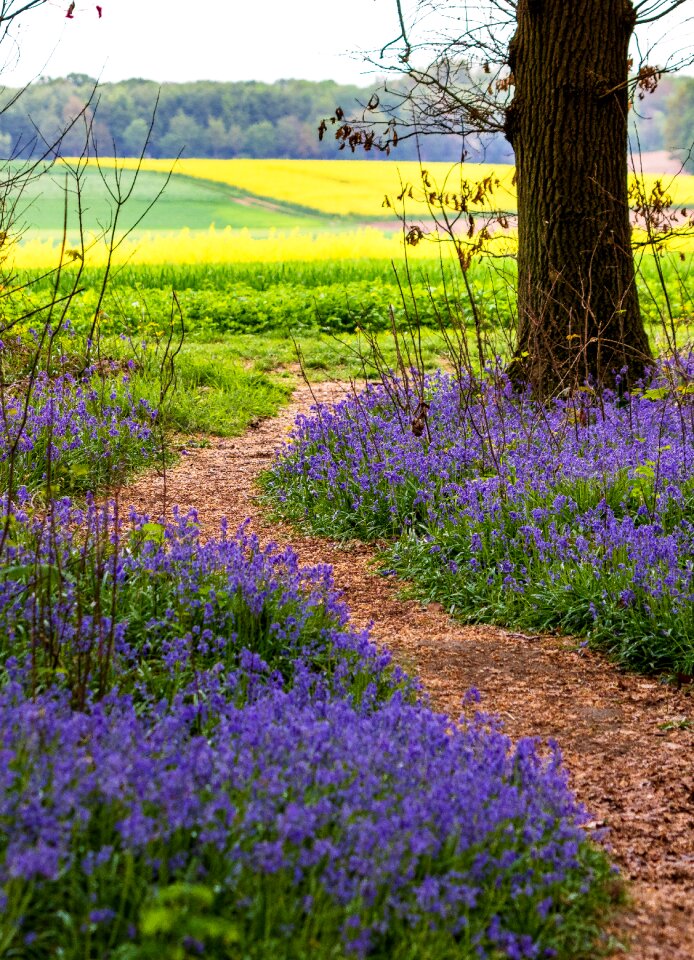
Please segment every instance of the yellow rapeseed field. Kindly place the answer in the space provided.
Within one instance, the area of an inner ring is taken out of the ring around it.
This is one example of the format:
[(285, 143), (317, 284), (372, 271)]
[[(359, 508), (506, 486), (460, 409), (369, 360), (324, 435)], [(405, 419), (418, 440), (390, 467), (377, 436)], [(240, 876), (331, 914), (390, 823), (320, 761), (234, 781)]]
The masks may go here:
[[(383, 215), (383, 200), (386, 195), (394, 202), (405, 185), (413, 185), (415, 198), (422, 196), (421, 168), (417, 161), (394, 162), (331, 160), (181, 159), (177, 161), (162, 159), (146, 159), (142, 169), (167, 173), (173, 169), (177, 174), (226, 184), (263, 198), (299, 206), (325, 213), (377, 218)], [(509, 165), (469, 163), (459, 166), (439, 162), (424, 165), (435, 190), (455, 193), (460, 191), (461, 175), (468, 184), (476, 185), (491, 177), (494, 182), (499, 181), (491, 196), (482, 206), (511, 212), (516, 209), (515, 168)], [(659, 182), (676, 206), (694, 206), (694, 176), (645, 174), (641, 179), (648, 195)], [(124, 159), (116, 162), (132, 170), (140, 161)], [(113, 162), (105, 159), (99, 162), (108, 165)]]
[[(401, 260), (405, 253), (411, 258), (422, 259), (453, 256), (451, 245), (438, 245), (434, 239), (425, 239), (415, 247), (405, 245), (401, 236), (387, 234), (370, 226), (352, 231), (309, 233), (297, 230), (289, 232), (271, 231), (264, 237), (256, 237), (247, 229), (235, 230), (229, 227), (222, 229), (212, 227), (207, 230), (154, 231), (132, 234), (119, 247), (113, 259), (114, 264), (199, 264), (334, 260), (364, 258)], [(15, 269), (41, 269), (55, 267), (59, 261), (60, 243), (54, 232), (33, 231), (16, 245), (11, 258)], [(87, 266), (99, 267), (107, 263), (108, 249), (102, 241), (94, 238), (87, 246), (85, 261)], [(511, 232), (494, 238), (487, 247), (496, 255), (515, 254), (516, 234)], [(677, 253), (694, 253), (694, 235), (672, 235), (666, 246), (666, 250)], [(63, 261), (70, 264), (78, 259), (77, 250), (67, 247)], [(635, 230), (635, 239), (642, 242), (647, 238), (640, 232)]]
[[(222, 182), (258, 196), (327, 213), (385, 220), (382, 198), (387, 195), (397, 207), (397, 197), (408, 184), (412, 186), (413, 200), (405, 189), (406, 212), (416, 216), (422, 210), (414, 202), (424, 194), (419, 163), (273, 160), (180, 160), (174, 164), (169, 160), (144, 160), (143, 169), (166, 173), (174, 166), (176, 174)], [(361, 258), (402, 258), (405, 247), (402, 236), (397, 230), (397, 221), (392, 220), (388, 233), (374, 226), (346, 225), (341, 231), (271, 231), (265, 237), (254, 236), (248, 229), (168, 230), (138, 231), (121, 242), (114, 261), (145, 264), (178, 263), (184, 264)], [(492, 184), (492, 192), (483, 197), (476, 209), (515, 209), (514, 167), (500, 165), (464, 164), (463, 171), (473, 197), (479, 184)], [(16, 268), (42, 268), (56, 265), (61, 241), (55, 232), (32, 230), (15, 247), (13, 261)], [(644, 188), (650, 192), (659, 180), (674, 204), (694, 207), (694, 177), (662, 178), (650, 174), (644, 178)], [(429, 191), (461, 193), (460, 169), (444, 163), (427, 165)], [(105, 245), (95, 240), (90, 245), (85, 259), (89, 265), (102, 266), (108, 257)], [(415, 247), (407, 246), (408, 255), (419, 258), (440, 256), (436, 244), (425, 240)], [(497, 236), (492, 243), (495, 254), (514, 252), (515, 237), (512, 233)], [(694, 253), (694, 236), (679, 236), (668, 245), (671, 250)], [(118, 159), (118, 164), (132, 170), (139, 161)], [(75, 254), (67, 250), (66, 261), (74, 260)], [(107, 167), (115, 162), (103, 159), (99, 162)]]
[[(356, 258), (401, 259), (405, 250), (402, 237), (385, 233), (370, 227), (350, 231), (310, 233), (296, 230), (290, 232), (270, 231), (267, 237), (254, 237), (248, 229), (235, 230), (229, 227), (222, 229), (211, 228), (207, 231), (183, 229), (179, 231), (149, 231), (131, 235), (119, 247), (114, 258), (114, 263), (159, 264), (165, 263), (198, 264), (234, 262), (240, 263), (297, 260), (311, 261)], [(16, 246), (12, 260), (15, 268), (41, 268), (55, 266), (59, 257), (60, 243), (55, 233), (35, 231), (27, 236)], [(88, 244), (85, 261), (88, 266), (104, 266), (108, 255), (107, 246), (97, 239)], [(410, 257), (438, 257), (437, 245), (425, 240), (416, 247), (406, 248)], [(77, 259), (77, 251), (68, 247), (64, 260), (69, 263)]]

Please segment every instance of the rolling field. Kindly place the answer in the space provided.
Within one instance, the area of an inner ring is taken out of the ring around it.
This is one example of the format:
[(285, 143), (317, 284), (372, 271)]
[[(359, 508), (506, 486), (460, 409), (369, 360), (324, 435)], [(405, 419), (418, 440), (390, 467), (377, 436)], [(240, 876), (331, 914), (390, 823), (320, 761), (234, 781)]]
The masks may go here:
[[(148, 230), (208, 229), (213, 224), (220, 228), (248, 229), (262, 232), (272, 229), (291, 230), (296, 228), (315, 229), (338, 226), (334, 218), (319, 212), (311, 213), (280, 202), (270, 204), (254, 197), (244, 190), (218, 181), (195, 178), (178, 172), (169, 177), (170, 161), (163, 161), (161, 170), (145, 169), (135, 177), (134, 171), (127, 169), (122, 173), (122, 190), (134, 189), (127, 207), (127, 218), (129, 223), (144, 218), (139, 226)], [(32, 230), (61, 231), (67, 202), (67, 224), (69, 232), (78, 228), (76, 185), (58, 166), (45, 173), (28, 186), (17, 209), (19, 222)], [(84, 224), (88, 230), (94, 230), (108, 221), (113, 205), (108, 190), (115, 191), (116, 181), (113, 170), (105, 169), (103, 174), (93, 166), (82, 171), (80, 189)]]
[[(103, 235), (111, 223), (114, 204), (110, 195), (133, 191), (118, 221), (118, 261), (145, 264), (193, 264), (333, 260), (348, 258), (402, 258), (404, 245), (401, 224), (395, 213), (404, 211), (409, 221), (430, 224), (417, 163), (261, 160), (146, 160), (133, 186), (136, 160), (117, 161), (122, 168), (117, 176), (112, 161), (104, 159), (100, 169), (89, 165), (80, 172), (80, 197), (87, 261), (96, 266), (107, 260)], [(17, 268), (45, 268), (57, 264), (64, 222), (67, 227), (68, 249), (80, 247), (77, 191), (73, 179), (57, 166), (29, 184), (16, 208), (16, 221), (23, 234), (12, 255)], [(452, 194), (468, 193), (471, 211), (483, 218), (495, 210), (514, 214), (516, 205), (512, 166), (471, 164), (464, 167), (465, 184), (451, 164), (439, 163), (427, 165), (432, 190)], [(676, 208), (694, 205), (694, 177), (683, 176), (662, 181)], [(408, 248), (409, 257), (437, 259), (441, 252), (435, 241)], [(513, 231), (497, 234), (491, 243), (492, 253), (513, 253)], [(671, 239), (672, 250), (690, 252), (694, 243), (690, 235)], [(486, 179), (492, 191), (474, 204), (477, 186)], [(646, 174), (643, 188), (652, 190), (659, 178)], [(386, 194), (393, 206), (383, 206)]]
[[(384, 196), (395, 202), (403, 187), (413, 186), (413, 203), (422, 198), (420, 165), (417, 161), (391, 162), (300, 160), (248, 160), (180, 159), (175, 165), (176, 175), (223, 184), (277, 202), (293, 204), (308, 210), (339, 216), (384, 219)], [(432, 189), (453, 194), (490, 177), (494, 184), (490, 200), (473, 204), (478, 211), (494, 209), (509, 213), (516, 212), (515, 168), (509, 165), (468, 163), (461, 167), (445, 162), (424, 163)], [(659, 181), (676, 207), (691, 206), (694, 199), (694, 176), (645, 174), (640, 178), (648, 194)], [(169, 172), (173, 160), (145, 160), (144, 169), (150, 171)], [(134, 167), (138, 161), (127, 159), (117, 162), (128, 168)]]
[[(379, 219), (388, 219), (388, 209), (383, 206), (386, 195), (394, 201), (405, 186), (412, 185), (416, 192), (421, 184), (420, 164), (414, 161), (394, 162), (370, 162), (307, 160), (243, 160), (180, 159), (176, 165), (176, 175), (224, 184), (276, 202), (287, 203), (334, 216)], [(461, 179), (476, 184), (489, 176), (500, 182), (494, 193), (495, 207), (512, 213), (516, 207), (515, 189), (512, 184), (514, 168), (508, 165), (490, 164), (467, 164), (462, 172), (451, 163), (439, 162), (425, 165), (432, 182), (438, 189), (460, 193)], [(163, 172), (171, 168), (171, 160), (147, 160), (145, 169)], [(133, 166), (135, 161), (123, 160), (124, 165)]]

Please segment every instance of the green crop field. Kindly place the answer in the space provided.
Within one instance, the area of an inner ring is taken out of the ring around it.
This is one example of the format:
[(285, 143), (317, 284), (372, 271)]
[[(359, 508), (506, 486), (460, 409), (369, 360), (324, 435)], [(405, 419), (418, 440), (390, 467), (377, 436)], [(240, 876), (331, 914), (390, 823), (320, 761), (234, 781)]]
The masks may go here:
[[(367, 258), (350, 260), (296, 261), (238, 264), (167, 265), (163, 266), (128, 265), (113, 272), (104, 298), (100, 301), (101, 270), (84, 270), (79, 277), (79, 291), (72, 299), (68, 318), (79, 330), (88, 327), (99, 302), (101, 307), (100, 322), (104, 333), (117, 334), (165, 326), (171, 312), (171, 291), (176, 290), (188, 336), (201, 341), (233, 334), (307, 338), (315, 334), (341, 335), (359, 330), (389, 331), (392, 316), (400, 327), (415, 319), (431, 330), (454, 321), (472, 329), (475, 312), (483, 333), (503, 353), (515, 321), (515, 262), (510, 258), (490, 258), (474, 261), (467, 274), (467, 288), (454, 263), (440, 264), (433, 260), (413, 263), (408, 273), (403, 263)], [(684, 343), (691, 338), (694, 303), (691, 290), (693, 255), (656, 258), (648, 254), (639, 259), (637, 280), (642, 309), (655, 344), (663, 343), (668, 330)], [(35, 305), (52, 290), (53, 278), (33, 269), (19, 273), (20, 284), (31, 284), (12, 308), (25, 313), (28, 299)], [(67, 294), (75, 276), (74, 269), (63, 274), (61, 289)], [(660, 272), (668, 292), (664, 293)]]
[[(123, 225), (140, 221), (139, 228), (150, 230), (207, 229), (213, 224), (218, 227), (246, 228), (255, 231), (335, 228), (337, 217), (317, 212), (311, 213), (283, 202), (269, 204), (238, 188), (221, 183), (199, 179), (175, 173), (169, 178), (162, 172), (142, 171), (138, 174), (124, 217)], [(67, 207), (68, 229), (74, 231), (78, 224), (77, 188), (74, 180), (55, 168), (28, 185), (16, 207), (18, 225), (32, 230), (61, 231)], [(83, 225), (86, 230), (96, 230), (109, 221), (114, 204), (109, 192), (115, 191), (116, 183), (112, 169), (101, 171), (89, 166), (80, 173), (80, 197)], [(127, 192), (133, 184), (133, 171), (122, 171), (122, 192)]]

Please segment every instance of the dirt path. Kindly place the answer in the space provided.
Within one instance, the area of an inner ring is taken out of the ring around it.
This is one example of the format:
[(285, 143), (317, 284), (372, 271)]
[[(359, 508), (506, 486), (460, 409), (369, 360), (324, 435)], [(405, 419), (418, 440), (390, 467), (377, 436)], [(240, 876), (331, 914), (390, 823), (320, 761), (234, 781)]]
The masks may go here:
[[(555, 737), (562, 747), (577, 795), (608, 829), (615, 858), (629, 880), (635, 903), (619, 934), (631, 940), (627, 956), (635, 960), (692, 960), (694, 953), (694, 690), (685, 688), (678, 691), (655, 680), (624, 674), (601, 657), (553, 637), (526, 637), (495, 628), (457, 626), (436, 603), (427, 607), (397, 598), (399, 584), (374, 573), (372, 548), (356, 543), (342, 545), (301, 535), (287, 525), (268, 523), (256, 501), (255, 477), (270, 464), (273, 452), (286, 436), (297, 412), (308, 408), (312, 400), (306, 387), (298, 387), (292, 405), (241, 438), (211, 441), (210, 447), (192, 450), (167, 476), (167, 502), (197, 509), (205, 535), (214, 536), (224, 515), (232, 526), (250, 516), (261, 539), (293, 544), (304, 563), (329, 562), (357, 624), (372, 622), (375, 642), (387, 645), (403, 665), (420, 677), (435, 707), (456, 717), (464, 691), (473, 686), (481, 691), (485, 708), (503, 716), (509, 736)], [(124, 500), (151, 514), (161, 514), (163, 478), (148, 476), (124, 491)], [(319, 384), (313, 389), (321, 403), (335, 400), (347, 390), (342, 384)]]

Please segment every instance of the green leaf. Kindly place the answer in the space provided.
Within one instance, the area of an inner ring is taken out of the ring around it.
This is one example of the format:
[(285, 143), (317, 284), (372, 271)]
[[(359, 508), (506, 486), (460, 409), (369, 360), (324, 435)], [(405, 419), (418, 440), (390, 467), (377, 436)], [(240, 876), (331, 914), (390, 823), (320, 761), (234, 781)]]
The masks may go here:
[(161, 904), (194, 906), (200, 908), (208, 908), (212, 906), (214, 899), (214, 893), (210, 888), (201, 884), (175, 883), (156, 891), (155, 902)]
[(143, 536), (145, 540), (160, 544), (164, 542), (165, 536), (165, 526), (160, 523), (150, 521), (144, 524), (139, 531)]
[(30, 564), (16, 565), (5, 567), (2, 572), (4, 581), (11, 580), (26, 583), (39, 583), (45, 579), (49, 585), (60, 579), (60, 571), (55, 565), (49, 564)]
[(173, 928), (176, 922), (177, 914), (175, 910), (169, 908), (158, 906), (155, 906), (144, 909), (140, 923), (140, 931), (143, 936), (148, 937), (169, 933)]
[(645, 391), (643, 395), (645, 399), (654, 400), (660, 400), (666, 398), (670, 392), (670, 387), (662, 387), (660, 388), (652, 388)]

